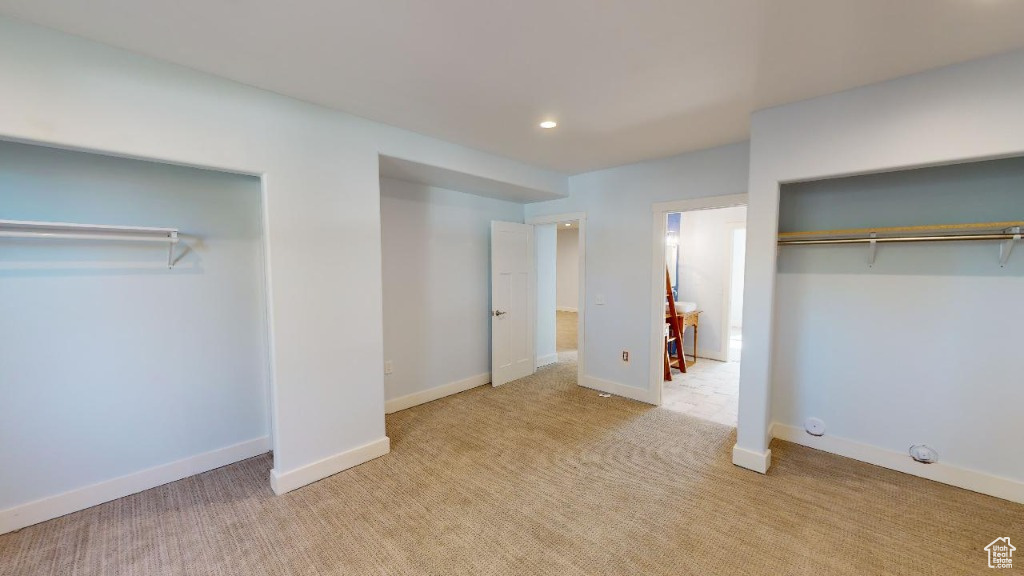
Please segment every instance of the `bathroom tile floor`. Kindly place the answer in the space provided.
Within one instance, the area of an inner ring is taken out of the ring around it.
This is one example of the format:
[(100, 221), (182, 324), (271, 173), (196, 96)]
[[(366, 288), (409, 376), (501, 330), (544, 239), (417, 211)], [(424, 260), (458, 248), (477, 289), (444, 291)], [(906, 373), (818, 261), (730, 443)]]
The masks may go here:
[(674, 369), (672, 382), (665, 382), (662, 395), (662, 407), (730, 426), (736, 426), (738, 405), (739, 362), (723, 362), (701, 358), (694, 364), (688, 367), (688, 372), (684, 374)]

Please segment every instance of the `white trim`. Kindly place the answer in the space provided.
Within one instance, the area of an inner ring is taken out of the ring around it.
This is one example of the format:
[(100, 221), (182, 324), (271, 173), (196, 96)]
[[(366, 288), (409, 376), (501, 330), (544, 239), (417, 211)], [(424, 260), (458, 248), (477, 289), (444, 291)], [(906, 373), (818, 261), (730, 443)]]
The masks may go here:
[(723, 362), (727, 362), (727, 351), (723, 354), (720, 350), (710, 351), (706, 349), (699, 349), (697, 355), (698, 358), (706, 359)]
[(577, 306), (578, 310), (577, 323), (577, 384), (584, 382), (585, 366), (585, 319), (587, 311), (586, 302), (586, 236), (587, 222), (585, 213), (580, 213), (578, 219), (578, 293)]
[(861, 443), (850, 439), (829, 435), (817, 437), (809, 434), (801, 428), (776, 422), (771, 425), (770, 435), (775, 438), (916, 476), (1019, 503), (1024, 503), (1024, 482), (1018, 481), (944, 463), (925, 464), (916, 462), (906, 453)]
[(665, 345), (664, 340), (665, 290), (664, 269), (666, 265), (666, 253), (667, 215), (670, 210), (661, 211), (654, 209), (652, 216), (653, 244), (651, 274), (651, 304), (649, 321), (650, 339), (650, 358), (649, 391), (654, 404), (658, 406), (662, 406), (662, 394), (664, 383), (664, 361)]
[(538, 216), (532, 217), (526, 220), (526, 224), (532, 225), (555, 224), (570, 221), (577, 220), (581, 223), (586, 220), (586, 212), (576, 212), (574, 213), (568, 213), (548, 215)]
[(280, 473), (275, 469), (271, 471), (270, 483), (275, 494), (281, 495), (382, 456), (390, 453), (390, 440), (386, 436), (366, 444), (284, 473)]
[(0, 511), (0, 534), (9, 532), (172, 482), (266, 453), (270, 450), (270, 438), (265, 436), (118, 477), (23, 504)]
[(648, 390), (590, 376), (585, 376), (580, 381), (580, 385), (591, 389), (627, 398), (648, 404), (652, 404)]
[(276, 384), (277, 364), (276, 359), (274, 314), (272, 305), (273, 299), (273, 291), (271, 279), (271, 250), (269, 235), (269, 200), (268, 177), (265, 173), (260, 176), (260, 201), (261, 213), (260, 230), (261, 238), (262, 290), (263, 304), (260, 310), (264, 328), (263, 341), (266, 356), (264, 360), (265, 377), (265, 393), (267, 400), (267, 420), (270, 433), (270, 446), (275, 466), (277, 461), (277, 448), (280, 444), (277, 425), (276, 407), (279, 406), (278, 391)]
[(742, 448), (738, 444), (733, 446), (732, 458), (733, 464), (762, 474), (766, 474), (771, 464), (771, 450), (768, 449), (761, 453)]
[(578, 308), (570, 307), (568, 307), (556, 306), (556, 311), (577, 313), (578, 312)]
[[(387, 400), (385, 404), (385, 413), (389, 414), (429, 402), (487, 384), (491, 383), (491, 376), (490, 371), (464, 379), (402, 396)], [(557, 362), (557, 353), (553, 356)]]
[(557, 351), (556, 353), (540, 357), (537, 360), (537, 368), (541, 367), (558, 362), (558, 356)]
[(733, 194), (663, 202), (652, 204), (652, 251), (650, 311), (649, 323), (650, 335), (650, 376), (649, 385), (650, 402), (658, 406), (662, 404), (664, 349), (664, 284), (666, 219), (668, 213), (746, 206), (749, 200), (748, 194)]
[[(577, 384), (583, 386), (585, 379), (585, 335), (586, 299), (586, 229), (587, 217), (586, 212), (574, 212), (531, 217), (526, 220), (526, 224), (535, 225), (554, 224), (573, 220), (578, 221), (578, 295), (577, 310), (578, 314), (577, 325)], [(535, 259), (534, 266), (535, 278), (537, 264)], [(540, 366), (538, 358), (535, 365)], [(534, 308), (534, 317), (537, 313)]]

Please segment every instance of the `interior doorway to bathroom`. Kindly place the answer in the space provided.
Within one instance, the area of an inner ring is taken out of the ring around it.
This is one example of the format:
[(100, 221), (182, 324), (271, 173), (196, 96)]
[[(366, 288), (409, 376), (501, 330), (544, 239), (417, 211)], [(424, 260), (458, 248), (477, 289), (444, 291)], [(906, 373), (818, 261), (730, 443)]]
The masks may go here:
[(686, 211), (668, 212), (665, 216), (665, 320), (662, 404), (665, 408), (735, 427), (738, 407), (739, 362), (742, 355), (742, 303), (745, 256), (746, 205)]

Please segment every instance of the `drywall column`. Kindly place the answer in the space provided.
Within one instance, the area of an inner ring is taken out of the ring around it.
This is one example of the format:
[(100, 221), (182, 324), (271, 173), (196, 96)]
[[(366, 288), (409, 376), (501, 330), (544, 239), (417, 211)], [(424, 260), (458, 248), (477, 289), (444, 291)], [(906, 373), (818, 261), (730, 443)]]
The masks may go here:
[(747, 235), (744, 304), (744, 337), (740, 376), (740, 386), (737, 428), (737, 441), (733, 451), (733, 462), (740, 466), (763, 473), (767, 471), (771, 463), (769, 424), (770, 394), (772, 313), (775, 283), (775, 272), (777, 252), (775, 241), (778, 216), (778, 185), (764, 182), (763, 169), (758, 170), (754, 160), (755, 141), (751, 141), (751, 180), (747, 218)]

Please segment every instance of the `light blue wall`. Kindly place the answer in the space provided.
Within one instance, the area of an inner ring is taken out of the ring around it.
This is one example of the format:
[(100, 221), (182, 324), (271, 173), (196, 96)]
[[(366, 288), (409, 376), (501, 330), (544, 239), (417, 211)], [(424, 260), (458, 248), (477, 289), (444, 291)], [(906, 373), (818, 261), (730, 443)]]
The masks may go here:
[[(1018, 246), (1004, 269), (998, 265), (998, 242), (880, 244), (874, 266), (869, 268), (866, 245), (784, 247), (779, 251), (776, 299), (772, 413), (776, 421), (801, 428), (807, 416), (825, 419), (829, 434), (902, 453), (912, 444), (926, 443), (938, 450), (942, 462), (1020, 481), (1024, 479), (1024, 454), (1018, 446), (1024, 432), (1019, 406), (1024, 405), (1024, 361), (1019, 333), (1024, 319), (1024, 247)], [(1024, 159), (1018, 158), (796, 184), (782, 187), (779, 228), (784, 231), (1024, 220)]]
[(1012, 220), (1024, 217), (1024, 158), (1003, 159), (789, 184), (783, 186), (780, 201), (779, 228), (782, 232), (815, 229), (835, 229), (874, 226), (904, 226)]
[[(526, 205), (526, 218), (583, 211), (587, 216), (585, 287), (586, 298), (585, 377), (639, 389), (650, 393), (651, 342), (652, 204), (660, 202), (745, 193), (748, 181), (749, 143), (744, 142), (667, 158), (577, 175), (570, 178), (571, 198)], [(622, 350), (630, 351), (634, 360), (627, 364), (621, 361)], [(595, 304), (599, 296), (606, 304)]]
[(267, 360), (260, 181), (250, 177), (11, 143), (0, 143), (0, 219), (169, 227), (199, 238), (185, 240), (192, 248), (173, 270), (167, 270), (165, 246), (38, 240), (0, 239), (0, 510), (269, 434)]
[(383, 286), (384, 360), (393, 362), (393, 373), (385, 377), (385, 399), (390, 400), (489, 373), (491, 368), (490, 243), (490, 224), (492, 220), (523, 223), (523, 205), (390, 178), (382, 178), (380, 182)]

